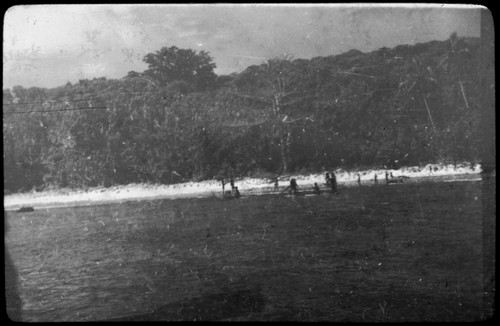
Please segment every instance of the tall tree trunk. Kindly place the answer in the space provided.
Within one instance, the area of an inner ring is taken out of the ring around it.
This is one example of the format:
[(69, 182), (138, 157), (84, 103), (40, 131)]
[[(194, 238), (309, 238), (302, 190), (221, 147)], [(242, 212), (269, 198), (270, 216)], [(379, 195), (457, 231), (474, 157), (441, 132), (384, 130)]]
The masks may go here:
[(281, 153), (282, 173), (287, 173), (288, 171), (288, 161), (287, 157), (286, 144), (283, 138), (282, 138), (280, 142), (280, 147)]
[(289, 151), (291, 140), (291, 131), (289, 127), (290, 126), (284, 125), (283, 122), (280, 128), (281, 129), (280, 136), (280, 150), (281, 158), (282, 170), (283, 174), (288, 172), (289, 155)]

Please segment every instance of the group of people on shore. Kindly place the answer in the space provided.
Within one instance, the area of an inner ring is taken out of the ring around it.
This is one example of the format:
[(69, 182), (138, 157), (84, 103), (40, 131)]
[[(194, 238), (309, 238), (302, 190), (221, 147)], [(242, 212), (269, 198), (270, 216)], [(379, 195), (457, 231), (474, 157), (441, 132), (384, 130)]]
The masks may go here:
[[(337, 185), (337, 180), (334, 172), (332, 172), (330, 176), (330, 173), (326, 173), (325, 177), (325, 181), (326, 185), (330, 186), (331, 190), (329, 191), (334, 194), (338, 192)], [(298, 194), (297, 193), (299, 189), (297, 182), (295, 178), (290, 179), (290, 185), (281, 192), (282, 193), (283, 193), (288, 190), (289, 190), (292, 195)], [(318, 194), (318, 195), (322, 193), (317, 183), (314, 183), (313, 192), (313, 194)], [(276, 180), (275, 186), (275, 190), (277, 190), (277, 182)]]
[[(327, 172), (325, 175), (325, 184), (330, 187), (330, 193), (334, 194), (338, 193), (338, 185), (336, 176), (334, 172)], [(288, 191), (293, 195), (298, 194), (299, 188), (297, 182), (295, 178), (291, 178), (290, 183), (281, 193)], [(405, 176), (395, 177), (394, 178), (393, 174), (386, 171), (385, 176), (386, 184), (398, 182), (403, 182), (403, 179), (410, 178)], [(240, 199), (241, 195), (238, 189), (235, 185), (234, 181), (234, 177), (230, 177), (229, 181), (231, 188), (231, 197)], [(313, 189), (313, 194), (321, 194), (322, 192), (318, 184), (315, 181)], [(279, 188), (279, 178), (275, 176), (274, 181), (274, 189), (276, 192)], [(223, 193), (224, 197), (226, 195), (225, 190), (226, 181), (223, 177), (221, 180)], [(358, 172), (357, 177), (357, 181), (360, 186), (361, 184), (361, 176)], [(378, 184), (377, 174), (374, 174), (374, 184)]]
[[(234, 177), (230, 177), (231, 195), (232, 197), (237, 199), (241, 197), (241, 195), (238, 189), (235, 185)], [(226, 195), (225, 190), (226, 179), (222, 178), (221, 177), (222, 191), (224, 197)]]
[[(336, 176), (334, 172), (328, 173), (328, 171), (325, 175), (325, 182), (328, 187), (329, 185), (331, 189), (330, 192), (333, 193), (338, 193)], [(400, 176), (394, 177), (391, 171), (390, 173), (386, 171), (385, 176), (386, 184), (397, 183), (402, 183), (406, 179), (410, 178), (407, 176)], [(295, 179), (290, 179), (290, 186), (283, 191), (290, 189), (291, 193), (294, 194), (297, 192), (298, 188), (297, 183)], [(321, 194), (321, 191), (317, 183), (314, 183), (313, 192), (315, 194)], [(374, 184), (378, 184), (378, 177), (375, 172), (373, 180)], [(361, 187), (361, 176), (358, 172), (357, 177), (357, 182)], [(275, 191), (277, 188), (277, 180), (276, 178)]]
[[(385, 176), (386, 184), (395, 183), (402, 183), (404, 179), (408, 179), (411, 177), (405, 176), (400, 176), (394, 177), (393, 173), (391, 171), (390, 173), (386, 171), (385, 174)], [(375, 172), (373, 180), (374, 184), (378, 184), (378, 177), (376, 173)], [(360, 186), (361, 184), (361, 176), (358, 172), (357, 177), (358, 177), (357, 182)]]

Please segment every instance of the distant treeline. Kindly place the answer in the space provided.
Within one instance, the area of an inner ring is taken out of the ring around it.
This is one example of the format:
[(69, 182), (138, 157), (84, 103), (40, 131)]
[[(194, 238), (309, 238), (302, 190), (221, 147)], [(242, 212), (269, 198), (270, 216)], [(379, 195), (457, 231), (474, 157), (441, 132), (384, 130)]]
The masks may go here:
[(274, 58), (236, 74), (217, 76), (214, 72), (215, 65), (207, 53), (169, 47), (147, 55), (143, 59), (150, 67), (143, 72), (131, 72), (120, 80), (102, 78), (86, 80), (52, 89), (15, 87), (3, 91), (4, 188), (6, 192), (26, 191), (34, 188), (104, 186), (142, 182), (165, 183), (207, 179), (227, 175), (242, 176), (260, 174), (316, 171), (335, 168), (378, 167), (392, 168), (441, 162), (477, 162), (477, 155), (480, 96), (479, 55), (480, 43), (478, 38), (459, 38), (454, 32), (448, 40), (386, 48), (369, 53), (352, 50), (344, 54), (310, 59)]

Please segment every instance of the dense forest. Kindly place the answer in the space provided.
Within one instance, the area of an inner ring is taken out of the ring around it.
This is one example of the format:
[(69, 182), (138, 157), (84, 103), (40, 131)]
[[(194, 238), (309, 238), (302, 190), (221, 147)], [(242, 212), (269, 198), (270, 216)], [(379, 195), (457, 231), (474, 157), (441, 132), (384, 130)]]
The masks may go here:
[(249, 67), (240, 73), (219, 76), (214, 73), (215, 65), (208, 53), (168, 46), (143, 57), (149, 68), (142, 72), (131, 71), (122, 79), (97, 78), (50, 89), (14, 87), (3, 91), (4, 193), (46, 188), (104, 186), (143, 182), (168, 183), (216, 178), (231, 173), (235, 176), (315, 172), (339, 168), (382, 167), (392, 168), (430, 163), (477, 162), (479, 112), (481, 99), (478, 52), (481, 44), (479, 38), (462, 38), (453, 33), (448, 40), (385, 48), (368, 53), (354, 50), (334, 56), (299, 59), (283, 56)]

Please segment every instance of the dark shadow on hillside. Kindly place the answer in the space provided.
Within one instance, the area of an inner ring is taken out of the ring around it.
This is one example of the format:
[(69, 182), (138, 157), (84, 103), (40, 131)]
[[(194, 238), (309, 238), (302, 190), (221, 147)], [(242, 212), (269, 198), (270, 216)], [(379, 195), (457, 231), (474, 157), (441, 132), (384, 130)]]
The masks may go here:
[[(21, 321), (21, 300), (19, 294), (18, 286), (19, 282), (18, 274), (4, 241), (5, 269), (4, 268), (5, 284), (5, 309), (7, 315), (10, 320), (15, 321)], [(7, 218), (7, 214), (4, 209), (4, 240), (8, 230)]]

